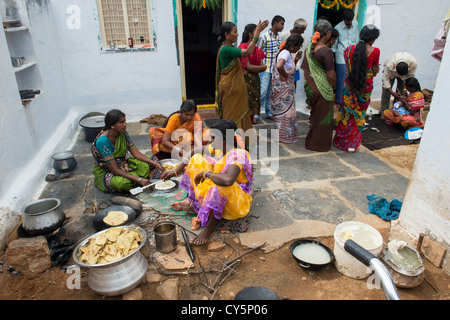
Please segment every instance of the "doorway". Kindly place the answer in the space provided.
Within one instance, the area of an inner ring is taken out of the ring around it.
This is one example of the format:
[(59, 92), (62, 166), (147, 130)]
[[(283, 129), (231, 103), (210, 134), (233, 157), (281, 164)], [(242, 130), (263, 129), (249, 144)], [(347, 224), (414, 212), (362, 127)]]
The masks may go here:
[(182, 29), (182, 45), (180, 49), (181, 53), (184, 57), (185, 99), (193, 99), (199, 105), (214, 104), (215, 84), (216, 58), (219, 47), (218, 38), (222, 21), (222, 9), (213, 10), (206, 8), (196, 11), (186, 6), (185, 1), (181, 1)]
[[(329, 9), (324, 8), (316, 1), (316, 10), (315, 21), (321, 17), (326, 17), (328, 21), (332, 24), (333, 28), (342, 21), (342, 13), (345, 8), (341, 6), (337, 11), (335, 6)], [(360, 0), (351, 8), (355, 13), (355, 19), (358, 23), (359, 29), (360, 31), (364, 25), (366, 6), (367, 8), (367, 0)], [(346, 2), (352, 2), (351, 0)]]

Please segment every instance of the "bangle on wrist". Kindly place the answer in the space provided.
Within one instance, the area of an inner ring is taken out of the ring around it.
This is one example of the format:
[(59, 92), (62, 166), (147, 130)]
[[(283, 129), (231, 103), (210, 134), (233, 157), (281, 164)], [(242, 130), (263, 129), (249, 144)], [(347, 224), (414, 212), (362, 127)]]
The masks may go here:
[(142, 179), (143, 178), (139, 177), (138, 182), (139, 185), (140, 183)]
[(176, 177), (177, 177), (177, 174), (175, 169), (173, 169), (173, 171)]
[(252, 41), (256, 43), (255, 44), (258, 42), (259, 38), (257, 36), (253, 36)]

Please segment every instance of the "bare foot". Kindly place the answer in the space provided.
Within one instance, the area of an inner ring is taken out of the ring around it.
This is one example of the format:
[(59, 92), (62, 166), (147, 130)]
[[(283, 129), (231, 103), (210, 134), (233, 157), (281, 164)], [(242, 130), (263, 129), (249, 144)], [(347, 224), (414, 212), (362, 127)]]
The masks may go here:
[(184, 200), (172, 203), (171, 206), (175, 211), (190, 211), (192, 208), (192, 206), (188, 199), (186, 199)]
[(206, 243), (215, 233), (215, 229), (218, 221), (213, 215), (210, 215), (207, 223), (205, 227), (192, 241), (193, 244), (198, 245), (202, 245)]

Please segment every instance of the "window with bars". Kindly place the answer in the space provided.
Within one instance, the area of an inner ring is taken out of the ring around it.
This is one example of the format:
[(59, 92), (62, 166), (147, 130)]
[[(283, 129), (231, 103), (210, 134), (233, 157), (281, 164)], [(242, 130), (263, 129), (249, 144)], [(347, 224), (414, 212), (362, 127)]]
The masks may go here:
[(131, 37), (133, 44), (133, 48), (155, 48), (155, 41), (152, 28), (151, 15), (150, 0), (97, 0), (101, 33), (102, 33), (102, 41), (103, 47), (111, 49), (116, 48), (129, 48), (130, 43), (129, 40)]

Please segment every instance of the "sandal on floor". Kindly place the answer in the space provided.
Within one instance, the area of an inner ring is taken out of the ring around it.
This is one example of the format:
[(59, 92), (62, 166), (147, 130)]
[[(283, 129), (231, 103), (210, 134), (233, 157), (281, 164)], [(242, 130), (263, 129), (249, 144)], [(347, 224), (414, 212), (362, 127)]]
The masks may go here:
[(67, 173), (55, 174), (48, 174), (45, 178), (45, 179), (47, 182), (51, 182), (66, 178), (69, 178), (73, 176), (74, 174), (74, 172), (65, 172)]

